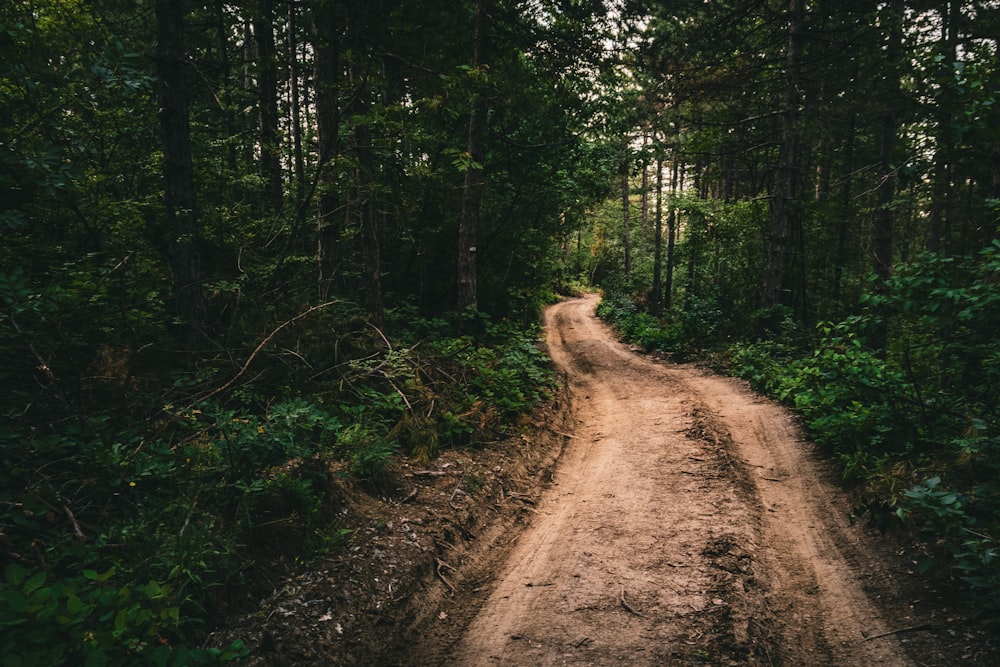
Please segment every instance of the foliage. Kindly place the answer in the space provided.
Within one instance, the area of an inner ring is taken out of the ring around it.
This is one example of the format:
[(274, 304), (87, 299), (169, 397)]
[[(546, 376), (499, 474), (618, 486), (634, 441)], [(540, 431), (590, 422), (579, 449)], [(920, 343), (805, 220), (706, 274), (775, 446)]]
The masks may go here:
[(0, 646), (3, 666), (75, 664), (84, 666), (147, 665), (156, 667), (225, 664), (245, 656), (247, 652), (239, 641), (226, 649), (198, 649), (175, 644), (181, 626), (180, 609), (174, 605), (171, 587), (154, 581), (138, 585), (115, 585), (114, 567), (102, 573), (88, 569), (76, 576), (54, 579), (44, 570), (30, 570), (16, 563), (9, 563), (4, 570), (5, 588), (0, 591), (0, 627), (4, 630)]
[(597, 309), (597, 315), (615, 326), (625, 340), (639, 345), (648, 350), (658, 350), (667, 352), (689, 354), (717, 343), (722, 323), (721, 312), (713, 298), (691, 298), (685, 309), (672, 313), (670, 317), (662, 319), (640, 310), (639, 306), (626, 296), (614, 294), (603, 299)]
[[(490, 67), (471, 67), (469, 7), (443, 1), (399, 3), (387, 13), (364, 1), (283, 6), (279, 16), (261, 17), (266, 5), (163, 3), (185, 31), (184, 88), (159, 81), (158, 14), (117, 2), (10, 1), (0, 4), (0, 356), (0, 448), (0, 550), (14, 562), (1, 585), (4, 664), (197, 664), (233, 659), (240, 650), (194, 649), (220, 614), (267, 587), (270, 562), (290, 563), (334, 547), (344, 530), (331, 508), (344, 477), (383, 490), (399, 457), (431, 460), (442, 448), (477, 445), (513, 428), (519, 417), (548, 396), (554, 380), (537, 342), (537, 319), (559, 277), (558, 234), (578, 224), (589, 204), (607, 191), (604, 142), (589, 132), (594, 70), (601, 68), (600, 14), (596, 5), (567, 14), (551, 3), (527, 13), (519, 0), (497, 3)], [(455, 312), (455, 243), (465, 174), (469, 95), (483, 89), (489, 99), (484, 196), (479, 218), (479, 313), (464, 323)], [(195, 232), (170, 229), (167, 144), (156, 117), (169, 98), (182, 110), (193, 193)], [(179, 294), (199, 293), (190, 312), (178, 307)], [(176, 247), (191, 248), (189, 261), (179, 262)]]
[[(808, 356), (773, 341), (736, 345), (728, 358), (734, 370), (758, 388), (774, 395), (800, 410), (814, 438), (831, 450), (847, 479), (864, 484), (869, 507), (896, 507), (895, 515), (945, 547), (942, 561), (956, 567), (970, 584), (993, 600), (1000, 587), (1000, 568), (996, 559), (997, 508), (1000, 503), (1000, 418), (1000, 385), (993, 332), (1000, 318), (1000, 293), (996, 276), (1000, 275), (1000, 243), (995, 242), (970, 259), (925, 254), (898, 268), (885, 291), (865, 299), (876, 315), (854, 316), (838, 324), (821, 324), (816, 348)], [(865, 345), (872, 328), (884, 318), (893, 322), (891, 343), (883, 356)]]

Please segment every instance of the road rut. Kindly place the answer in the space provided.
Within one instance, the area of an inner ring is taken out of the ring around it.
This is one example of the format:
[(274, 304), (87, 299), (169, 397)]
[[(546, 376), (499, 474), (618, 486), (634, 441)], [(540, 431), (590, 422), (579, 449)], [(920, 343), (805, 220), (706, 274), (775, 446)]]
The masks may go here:
[(460, 639), (440, 659), (441, 665), (532, 665), (911, 665), (896, 635), (865, 592), (865, 579), (879, 575), (866, 569), (865, 544), (847, 520), (844, 500), (785, 410), (753, 394), (736, 381), (715, 377), (694, 367), (661, 363), (631, 352), (593, 315), (597, 296), (565, 301), (548, 309), (545, 318), (550, 354), (572, 389), (578, 424), (529, 528), (522, 534), (491, 587), (489, 596)]

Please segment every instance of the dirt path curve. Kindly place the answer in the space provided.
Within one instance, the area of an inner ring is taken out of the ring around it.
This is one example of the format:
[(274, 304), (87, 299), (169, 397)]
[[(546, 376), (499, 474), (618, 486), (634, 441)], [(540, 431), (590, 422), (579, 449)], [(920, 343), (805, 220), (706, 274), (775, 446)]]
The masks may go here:
[(896, 635), (877, 636), (892, 631), (865, 594), (862, 549), (837, 504), (838, 492), (824, 484), (819, 467), (783, 409), (757, 398), (734, 382), (689, 367), (657, 363), (630, 352), (592, 315), (597, 300), (594, 296), (562, 302), (546, 311), (550, 352), (573, 390), (579, 423), (531, 525), (519, 539), (482, 608), (445, 661), (452, 665), (773, 665), (910, 665)]

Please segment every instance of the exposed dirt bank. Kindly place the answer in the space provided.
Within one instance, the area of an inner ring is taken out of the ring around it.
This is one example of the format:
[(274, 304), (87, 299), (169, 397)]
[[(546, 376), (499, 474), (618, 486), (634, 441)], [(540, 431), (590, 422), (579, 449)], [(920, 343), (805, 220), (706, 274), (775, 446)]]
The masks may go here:
[(559, 303), (545, 314), (550, 353), (566, 378), (571, 401), (555, 405), (525, 437), (480, 452), (447, 455), (430, 470), (400, 469), (395, 499), (364, 503), (358, 493), (344, 520), (359, 525), (357, 548), (343, 559), (293, 581), (239, 629), (260, 643), (255, 664), (488, 665), (999, 665), (996, 643), (985, 627), (969, 624), (970, 613), (913, 574), (908, 552), (848, 520), (848, 501), (786, 411), (734, 382), (686, 365), (665, 364), (632, 353), (593, 317), (596, 296)]

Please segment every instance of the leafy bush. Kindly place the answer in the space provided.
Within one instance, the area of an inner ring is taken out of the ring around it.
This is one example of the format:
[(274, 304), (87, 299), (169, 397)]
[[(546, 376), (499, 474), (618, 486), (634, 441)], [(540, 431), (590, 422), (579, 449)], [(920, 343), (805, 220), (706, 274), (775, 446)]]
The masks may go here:
[(157, 667), (224, 664), (245, 656), (247, 652), (239, 641), (226, 649), (189, 648), (174, 643), (182, 624), (170, 586), (154, 581), (136, 585), (116, 585), (114, 567), (102, 573), (86, 569), (80, 575), (55, 578), (43, 570), (32, 570), (10, 562), (4, 570), (4, 586), (0, 593), (0, 653), (3, 667), (70, 664), (91, 667), (127, 665)]
[[(899, 267), (882, 292), (865, 298), (870, 314), (819, 325), (820, 339), (811, 354), (795, 354), (795, 346), (778, 341), (736, 345), (728, 353), (732, 370), (801, 412), (814, 438), (830, 449), (846, 478), (863, 484), (870, 505), (895, 506), (897, 517), (944, 547), (937, 560), (952, 564), (971, 585), (987, 594), (986, 600), (996, 600), (1000, 590), (1000, 566), (997, 559), (998, 510), (1000, 503), (1000, 354), (996, 349), (995, 331), (1000, 322), (1000, 242), (996, 241), (976, 257), (962, 258), (924, 254)], [(874, 326), (885, 326), (889, 332), (886, 350), (872, 350), (865, 344)]]
[(597, 315), (615, 326), (624, 340), (641, 346), (647, 350), (657, 350), (669, 352), (689, 352), (698, 350), (716, 341), (723, 316), (714, 299), (690, 297), (684, 309), (671, 314), (669, 318), (661, 319), (639, 309), (637, 305), (626, 296), (619, 294), (612, 294), (602, 299), (597, 308)]

